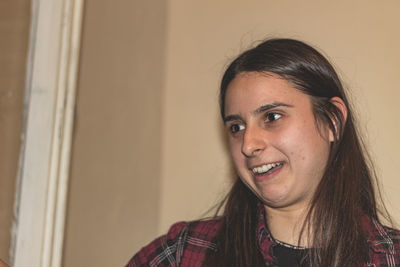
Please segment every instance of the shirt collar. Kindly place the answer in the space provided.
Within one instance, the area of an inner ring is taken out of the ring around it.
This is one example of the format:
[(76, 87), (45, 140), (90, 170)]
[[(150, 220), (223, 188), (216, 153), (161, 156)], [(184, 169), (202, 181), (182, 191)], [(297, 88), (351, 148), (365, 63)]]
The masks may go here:
[(259, 248), (261, 253), (266, 261), (272, 262), (273, 260), (273, 247), (276, 245), (266, 224), (266, 215), (264, 206), (260, 203), (258, 205), (257, 229), (257, 233)]
[[(361, 219), (361, 225), (364, 232), (365, 232), (368, 245), (374, 252), (378, 253), (395, 254), (394, 246), (393, 241), (384, 227), (376, 220), (365, 215)], [(257, 233), (259, 248), (265, 260), (269, 261), (273, 261), (273, 247), (276, 245), (272, 236), (267, 226), (266, 221), (266, 215), (264, 206), (259, 202), (258, 208), (257, 229)]]

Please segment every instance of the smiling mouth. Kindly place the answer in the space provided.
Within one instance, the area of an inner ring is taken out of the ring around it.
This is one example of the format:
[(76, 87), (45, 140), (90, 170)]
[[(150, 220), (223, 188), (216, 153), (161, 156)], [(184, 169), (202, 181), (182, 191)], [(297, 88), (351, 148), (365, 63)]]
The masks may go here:
[(276, 169), (281, 167), (284, 164), (281, 162), (277, 162), (275, 163), (265, 164), (261, 166), (257, 167), (254, 167), (252, 170), (253, 173), (257, 175), (262, 175), (266, 174), (271, 173)]

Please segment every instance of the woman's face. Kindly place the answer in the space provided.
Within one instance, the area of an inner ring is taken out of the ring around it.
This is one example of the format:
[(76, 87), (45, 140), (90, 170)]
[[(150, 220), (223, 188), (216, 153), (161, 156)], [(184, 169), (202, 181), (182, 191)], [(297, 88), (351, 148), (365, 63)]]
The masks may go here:
[(327, 126), (321, 124), (317, 125), (312, 109), (311, 100), (309, 96), (294, 88), (290, 83), (276, 75), (271, 75), (255, 72), (249, 72), (238, 74), (228, 87), (225, 98), (225, 116), (224, 120), (229, 137), (229, 144), (232, 158), (238, 173), (243, 182), (254, 192), (267, 208), (287, 208), (292, 207), (303, 208), (307, 207), (323, 174), (329, 154), (331, 134)]

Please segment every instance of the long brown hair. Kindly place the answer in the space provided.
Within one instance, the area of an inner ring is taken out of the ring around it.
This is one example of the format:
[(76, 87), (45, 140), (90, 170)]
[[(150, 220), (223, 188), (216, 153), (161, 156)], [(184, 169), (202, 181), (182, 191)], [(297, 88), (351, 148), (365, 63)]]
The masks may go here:
[[(312, 247), (309, 254), (310, 266), (328, 266), (333, 267), (358, 266), (365, 261), (366, 241), (361, 226), (361, 217), (366, 216), (378, 220), (375, 186), (376, 182), (375, 174), (355, 125), (353, 112), (337, 73), (325, 57), (315, 49), (305, 43), (291, 39), (270, 39), (239, 55), (228, 67), (223, 76), (220, 89), (220, 111), (224, 119), (225, 96), (229, 83), (241, 72), (253, 72), (272, 73), (280, 76), (290, 83), (297, 89), (310, 96), (316, 121), (328, 124), (336, 139), (332, 144), (326, 169), (314, 195), (304, 225), (299, 238), (305, 233), (312, 231), (310, 238)], [(218, 252), (207, 256), (207, 266), (265, 266), (258, 247), (256, 233), (258, 198), (237, 178), (224, 203), (219, 207), (224, 209), (221, 218), (223, 225), (216, 239)], [(338, 97), (343, 100), (348, 110), (346, 120), (335, 105), (330, 102), (331, 97)], [(383, 214), (388, 218), (387, 212)]]

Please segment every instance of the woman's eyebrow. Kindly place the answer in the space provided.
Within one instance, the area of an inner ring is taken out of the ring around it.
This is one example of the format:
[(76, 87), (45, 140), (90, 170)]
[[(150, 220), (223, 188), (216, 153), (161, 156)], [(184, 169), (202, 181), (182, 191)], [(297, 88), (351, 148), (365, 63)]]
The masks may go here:
[(229, 115), (223, 118), (224, 124), (225, 124), (230, 121), (241, 120), (242, 120), (241, 116), (239, 115)]
[(278, 107), (293, 107), (293, 105), (286, 104), (281, 102), (272, 102), (274, 103), (267, 104), (260, 107), (256, 109), (253, 113), (253, 115), (257, 115), (271, 109)]
[[(253, 111), (253, 115), (257, 115), (271, 109), (278, 107), (293, 107), (293, 105), (286, 104), (281, 102), (272, 102), (274, 103), (267, 104), (260, 107)], [(223, 120), (225, 125), (228, 121), (243, 120), (241, 116), (236, 114), (226, 116)]]

